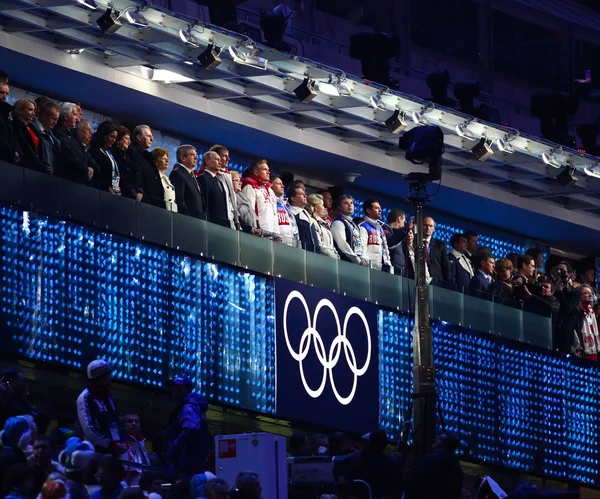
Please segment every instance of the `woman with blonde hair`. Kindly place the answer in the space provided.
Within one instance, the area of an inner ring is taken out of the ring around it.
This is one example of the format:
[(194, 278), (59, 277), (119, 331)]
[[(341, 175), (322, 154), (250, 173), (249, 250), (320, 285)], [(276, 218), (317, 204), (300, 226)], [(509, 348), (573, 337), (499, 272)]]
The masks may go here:
[(51, 169), (42, 163), (39, 157), (39, 153), (41, 138), (39, 134), (31, 124), (36, 114), (36, 105), (33, 100), (25, 98), (17, 101), (14, 106), (12, 123), (17, 143), (17, 148), (20, 158), (18, 165), (46, 173), (51, 173)]
[(313, 222), (316, 227), (316, 231), (319, 239), (320, 252), (325, 255), (338, 259), (340, 258), (334, 245), (333, 238), (329, 225), (325, 219), (327, 215), (327, 208), (325, 208), (323, 196), (319, 194), (311, 194), (308, 198), (306, 207), (305, 208), (311, 216)]
[[(177, 212), (177, 205), (175, 199), (175, 189), (169, 178), (166, 174), (169, 164), (169, 154), (167, 150), (163, 148), (155, 148), (151, 153), (161, 181), (164, 197), (162, 206), (168, 210), (173, 212)], [(156, 206), (161, 205), (158, 202)]]

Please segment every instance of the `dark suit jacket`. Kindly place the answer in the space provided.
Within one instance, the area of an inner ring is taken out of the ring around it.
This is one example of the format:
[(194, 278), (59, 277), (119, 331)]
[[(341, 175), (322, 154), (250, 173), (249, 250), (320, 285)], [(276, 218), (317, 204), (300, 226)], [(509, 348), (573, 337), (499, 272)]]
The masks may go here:
[(154, 168), (154, 162), (150, 152), (142, 148), (140, 145), (132, 143), (129, 147), (127, 152), (129, 159), (128, 170), (126, 174), (128, 178), (127, 181), (136, 193), (144, 193), (144, 175), (146, 171), (150, 172), (150, 168)]
[(481, 298), (490, 300), (493, 286), (493, 283), (489, 284), (480, 271), (476, 271), (473, 277), (470, 282), (469, 287), (469, 291), (471, 295)]
[(204, 206), (211, 222), (227, 227), (232, 227), (228, 218), (228, 207), (225, 192), (226, 187), (218, 177), (214, 177), (207, 170), (197, 178), (202, 190)]
[(61, 166), (59, 176), (79, 183), (88, 185), (88, 168), (93, 168), (96, 172), (97, 166), (85, 148), (71, 130), (69, 130), (62, 124), (58, 124), (53, 131), (55, 136), (60, 142), (61, 154), (60, 152)]
[(113, 156), (116, 161), (119, 168), (120, 178), (119, 184), (123, 196), (131, 199), (135, 199), (136, 192), (134, 186), (131, 182), (130, 174), (131, 166), (131, 154), (129, 148), (125, 151), (121, 150), (115, 144), (111, 149)]
[(394, 269), (394, 273), (397, 275), (401, 275), (410, 279), (415, 279), (415, 273), (412, 261), (409, 255), (407, 240), (404, 238), (401, 243), (392, 250), (390, 252)]
[(31, 122), (31, 126), (35, 129), (40, 140), (38, 151), (38, 157), (43, 164), (51, 167), (53, 173), (60, 170), (60, 142), (57, 137), (53, 134), (52, 130), (46, 130), (42, 131), (41, 125), (37, 119), (35, 119)]
[(144, 167), (142, 181), (143, 179), (142, 186), (144, 194), (141, 201), (161, 208), (166, 208), (164, 193), (164, 189), (160, 177), (160, 173), (155, 165), (145, 164)]
[(442, 241), (432, 237), (430, 241), (429, 250), (429, 269), (430, 275), (433, 279), (443, 283), (452, 283), (452, 277), (446, 244)]
[(45, 173), (49, 173), (48, 167), (41, 162), (39, 155), (39, 149), (41, 146), (41, 138), (35, 128), (31, 126), (31, 129), (38, 137), (40, 144), (37, 150), (36, 149), (32, 138), (25, 123), (20, 120), (15, 118), (12, 122), (14, 134), (16, 135), (17, 147), (20, 157), (19, 164), (24, 167), (39, 171)]
[[(112, 186), (112, 164), (109, 158), (103, 153), (99, 147), (93, 147), (89, 149), (89, 153), (97, 165), (97, 170), (94, 177), (97, 188), (104, 191), (108, 191)], [(118, 165), (117, 158), (114, 158)], [(119, 169), (120, 176), (122, 174)]]
[(470, 283), (471, 278), (469, 274), (460, 264), (457, 258), (453, 254), (449, 253), (448, 256), (449, 264), (450, 262), (451, 273), (453, 277), (453, 283), (454, 289), (460, 292), (465, 292), (469, 289)]
[(9, 120), (9, 115), (12, 110), (12, 106), (9, 104), (4, 102), (0, 102), (0, 160), (12, 163), (15, 161), (16, 143), (16, 138), (11, 124)]
[(179, 167), (173, 170), (170, 175), (170, 179), (175, 189), (178, 212), (198, 218), (203, 218), (205, 211), (203, 200), (202, 190), (200, 186), (189, 171), (183, 166), (179, 165)]

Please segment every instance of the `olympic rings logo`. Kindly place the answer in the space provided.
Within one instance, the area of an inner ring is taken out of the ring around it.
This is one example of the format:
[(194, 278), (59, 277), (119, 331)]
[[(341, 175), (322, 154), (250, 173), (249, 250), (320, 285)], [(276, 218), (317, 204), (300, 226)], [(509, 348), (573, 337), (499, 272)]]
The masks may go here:
[[(290, 354), (299, 364), (300, 374), (304, 388), (310, 397), (317, 398), (323, 393), (328, 377), (336, 399), (343, 405), (347, 405), (353, 400), (357, 388), (358, 378), (365, 374), (369, 366), (371, 358), (371, 334), (367, 320), (363, 312), (357, 306), (349, 309), (344, 319), (343, 329), (340, 325), (340, 319), (334, 306), (328, 299), (321, 299), (316, 308), (311, 322), (309, 307), (304, 297), (299, 291), (292, 291), (288, 296), (285, 303), (283, 313), (283, 330), (286, 343)], [(298, 353), (296, 352), (290, 343), (288, 331), (288, 309), (290, 304), (294, 299), (298, 299), (304, 307), (307, 321), (307, 327), (301, 336)], [(349, 320), (354, 315), (358, 316), (363, 322), (367, 339), (367, 355), (363, 366), (358, 367), (355, 353), (351, 344), (347, 337), (347, 329)], [(345, 359), (354, 377), (351, 391), (348, 396), (342, 396), (338, 391), (333, 376), (333, 368), (337, 365), (343, 348)], [(322, 337), (316, 329), (319, 314), (323, 308), (329, 309), (333, 315), (337, 326), (337, 334), (327, 353)], [(305, 376), (303, 362), (306, 358), (311, 347), (311, 343), (314, 344), (316, 355), (323, 368), (322, 380), (318, 388), (314, 389), (309, 386)]]

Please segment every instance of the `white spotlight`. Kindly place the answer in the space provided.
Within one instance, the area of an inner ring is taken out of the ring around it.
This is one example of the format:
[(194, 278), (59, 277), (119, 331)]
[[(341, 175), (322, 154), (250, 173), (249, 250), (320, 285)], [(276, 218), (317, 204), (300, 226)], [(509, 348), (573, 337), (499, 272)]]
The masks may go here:
[(241, 64), (250, 66), (258, 69), (267, 70), (268, 60), (259, 56), (258, 55), (258, 51), (255, 47), (251, 49), (247, 52), (240, 51), (238, 47), (230, 46), (228, 50), (230, 55), (235, 62)]
[(559, 168), (562, 166), (561, 165), (556, 158), (553, 150), (542, 153), (542, 159), (544, 163), (555, 168)]
[(192, 33), (193, 26), (189, 26), (187, 29), (183, 30), (183, 29), (179, 30), (179, 36), (181, 41), (187, 45), (195, 48), (199, 47), (199, 43), (195, 36)]
[(140, 13), (140, 8), (127, 7), (124, 12), (125, 17), (128, 23), (135, 27), (144, 28), (148, 27), (148, 22), (146, 18)]

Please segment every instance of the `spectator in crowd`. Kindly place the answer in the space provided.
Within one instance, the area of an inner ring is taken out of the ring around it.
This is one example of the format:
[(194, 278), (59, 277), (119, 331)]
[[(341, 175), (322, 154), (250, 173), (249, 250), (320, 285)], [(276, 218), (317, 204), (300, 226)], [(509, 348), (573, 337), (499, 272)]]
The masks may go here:
[(542, 299), (546, 302), (548, 308), (540, 310), (541, 313), (550, 313), (553, 321), (553, 325), (556, 326), (559, 317), (561, 305), (557, 297), (554, 296), (555, 290), (554, 283), (549, 279), (544, 277), (540, 278), (538, 282), (540, 286), (540, 295)]
[(533, 257), (536, 270), (535, 272), (536, 276), (539, 274), (543, 274), (543, 269), (544, 263), (543, 252), (537, 248), (530, 248), (524, 253)]
[(41, 499), (72, 499), (66, 481), (63, 476), (59, 474), (54, 475), (50, 475), (40, 488), (35, 486), (34, 490), (41, 490), (39, 497)]
[[(279, 235), (279, 227), (277, 213), (277, 199), (271, 188), (269, 180), (270, 172), (266, 159), (260, 159), (252, 162), (250, 169), (250, 175), (242, 179), (242, 193), (247, 200), (249, 205), (252, 206), (256, 215), (258, 226), (266, 235)], [(248, 226), (253, 222), (248, 219), (240, 221)], [(240, 217), (242, 213), (240, 210)]]
[(68, 487), (72, 499), (89, 499), (89, 495), (86, 486), (88, 475), (95, 452), (93, 445), (90, 442), (78, 440), (69, 444), (59, 455), (59, 462), (65, 469)]
[[(129, 170), (125, 173), (128, 177), (128, 182), (133, 188), (136, 193), (136, 200), (144, 202), (150, 203), (150, 199), (145, 199), (146, 193), (144, 189), (147, 183), (149, 188), (153, 189), (154, 194), (156, 194), (155, 190), (160, 182), (158, 176), (155, 177), (156, 170), (152, 156), (149, 150), (154, 140), (152, 132), (149, 126), (145, 125), (139, 125), (134, 128), (131, 137), (131, 142), (128, 151), (130, 161), (129, 164)], [(164, 196), (155, 196), (160, 200)]]
[(307, 198), (305, 190), (298, 186), (289, 188), (287, 194), (290, 212), (294, 217), (298, 228), (299, 238), (302, 247), (307, 251), (320, 253), (318, 230), (315, 222), (306, 210)]
[(525, 254), (519, 256), (517, 263), (517, 274), (522, 277), (524, 281), (524, 285), (534, 282), (536, 279), (536, 266), (534, 258), (531, 255)]
[(339, 259), (339, 256), (335, 248), (330, 228), (330, 223), (327, 222), (324, 217), (327, 216), (327, 210), (324, 204), (323, 197), (319, 194), (311, 194), (308, 198), (307, 206), (306, 208), (308, 212), (312, 217), (315, 222), (316, 233), (318, 240), (318, 244), (321, 254)]
[(4, 102), (3, 103), (7, 102), (8, 96), (10, 92), (10, 88), (8, 82), (9, 81), (0, 81), (0, 102)]
[(105, 361), (97, 358), (87, 366), (88, 387), (79, 396), (77, 400), (77, 409), (79, 421), (82, 428), (85, 439), (94, 445), (98, 452), (119, 456), (126, 451), (126, 437), (118, 416), (115, 405), (110, 394), (110, 388), (112, 380), (111, 366)]
[(21, 463), (26, 464), (27, 459), (22, 449), (26, 448), (31, 441), (32, 435), (29, 423), (24, 417), (19, 416), (15, 417), (10, 417), (4, 424), (0, 437), (0, 442), (2, 446), (0, 449), (0, 483), (7, 482), (5, 475), (12, 465)]
[(330, 456), (340, 456), (347, 455), (353, 452), (352, 449), (351, 442), (347, 435), (341, 432), (335, 432), (330, 435), (328, 439), (330, 444), (329, 451)]
[[(402, 241), (396, 248), (393, 253), (394, 263), (394, 273), (411, 279), (415, 279), (415, 269), (416, 267), (414, 241), (414, 231), (411, 230), (406, 233), (406, 237)], [(426, 265), (425, 269), (428, 276), (428, 270)], [(427, 278), (427, 282), (429, 283), (431, 279)]]
[(205, 398), (201, 395), (192, 391), (194, 384), (188, 376), (179, 376), (173, 379), (171, 387), (173, 397), (176, 402), (176, 407), (171, 414), (167, 434), (167, 465), (170, 470), (193, 475), (205, 471), (207, 459), (209, 437), (206, 413), (208, 406)]
[(117, 138), (111, 149), (111, 153), (114, 159), (116, 160), (119, 171), (119, 183), (121, 192), (124, 197), (141, 201), (141, 195), (136, 192), (130, 181), (130, 171), (131, 167), (130, 160), (130, 155), (128, 150), (130, 143), (130, 130), (123, 126), (117, 126)]
[(32, 124), (36, 111), (35, 103), (30, 99), (20, 99), (15, 104), (12, 123), (20, 158), (19, 164), (24, 167), (46, 173), (50, 173), (47, 165), (43, 164), (40, 158), (40, 136)]
[(360, 230), (353, 220), (352, 215), (354, 211), (354, 202), (352, 196), (348, 195), (342, 195), (337, 199), (336, 208), (338, 214), (331, 226), (331, 230), (335, 246), (341, 259), (350, 262), (367, 266), (368, 262), (360, 253)]
[(326, 189), (321, 190), (317, 193), (322, 196), (323, 200), (324, 207), (326, 212), (322, 218), (330, 227), (333, 222), (333, 199), (331, 193)]
[(593, 303), (593, 295), (591, 287), (587, 285), (582, 285), (576, 289), (575, 293), (578, 301), (568, 314), (564, 322), (564, 338), (569, 342), (570, 348), (570, 353), (587, 360), (598, 363), (598, 354), (600, 351), (600, 336), (596, 316), (592, 307)]
[(407, 236), (407, 231), (412, 231), (413, 226), (411, 223), (409, 227), (405, 227), (406, 221), (406, 216), (405, 212), (399, 209), (391, 209), (387, 216), (386, 233), (386, 237), (389, 250), (391, 263), (395, 274), (402, 275), (406, 266), (404, 246), (403, 243)]
[(407, 477), (405, 499), (461, 499), (464, 477), (460, 462), (456, 454), (459, 444), (458, 438), (450, 434), (442, 434), (435, 439), (433, 446), (433, 452), (424, 456), (413, 471)]
[(78, 124), (81, 123), (83, 116), (83, 112), (80, 103), (75, 103), (75, 106), (76, 116), (75, 120), (76, 128)]
[(477, 257), (475, 261), (477, 270), (470, 282), (469, 287), (469, 292), (474, 296), (485, 299), (489, 299), (491, 295), (493, 283), (493, 278), (495, 266), (494, 256), (486, 252), (478, 252)]
[(513, 264), (508, 258), (501, 258), (495, 262), (495, 280), (492, 287), (492, 293), (494, 296), (499, 298), (499, 302), (504, 302), (510, 299), (513, 293), (512, 282)]
[(9, 86), (7, 82), (0, 82), (0, 160), (8, 162), (18, 162), (20, 158), (16, 150), (16, 136), (14, 132), (10, 116), (12, 112), (13, 108), (6, 100), (9, 92)]
[(43, 98), (37, 109), (37, 114), (32, 121), (31, 124), (40, 139), (38, 154), (39, 160), (46, 166), (46, 172), (52, 175), (59, 170), (60, 142), (54, 135), (52, 131), (57, 123), (60, 112), (57, 104), (48, 98)]
[(28, 400), (28, 387), (27, 382), (21, 370), (17, 368), (7, 368), (0, 373), (0, 426), (4, 425), (8, 418), (23, 415), (31, 415), (40, 423), (39, 413), (33, 407)]
[[(156, 148), (151, 152), (161, 181), (164, 194), (164, 199), (162, 207), (166, 208), (168, 211), (177, 212), (176, 195), (175, 188), (166, 174), (169, 164), (169, 158), (168, 151), (163, 148)], [(159, 206), (158, 202), (156, 206)]]
[(88, 150), (91, 146), (91, 142), (93, 134), (92, 128), (88, 121), (83, 120), (76, 124), (77, 137), (83, 146)]
[(308, 438), (306, 434), (300, 432), (296, 432), (291, 435), (288, 440), (288, 457), (302, 457), (311, 456), (310, 447)]
[(595, 267), (593, 262), (588, 262), (583, 265), (578, 273), (578, 278), (577, 282), (582, 285), (588, 285), (592, 291), (593, 295), (593, 306), (596, 312), (598, 312), (598, 296), (595, 287)]
[(365, 214), (365, 221), (359, 226), (360, 236), (360, 246), (359, 253), (367, 260), (370, 267), (377, 270), (382, 270), (386, 272), (393, 272), (391, 265), (390, 255), (385, 234), (382, 225), (379, 220), (382, 212), (379, 201), (374, 199), (368, 199), (363, 204), (363, 210)]
[(516, 271), (518, 264), (518, 259), (520, 255), (516, 253), (509, 253), (506, 257), (512, 264), (513, 271)]
[(37, 436), (33, 444), (33, 452), (28, 458), (28, 463), (34, 471), (36, 490), (40, 490), (46, 479), (51, 473), (57, 473), (64, 475), (65, 471), (63, 467), (57, 462), (52, 459), (53, 449), (52, 444), (49, 437), (43, 434)]
[(395, 499), (400, 497), (403, 487), (401, 470), (397, 461), (384, 453), (387, 446), (387, 437), (384, 430), (378, 429), (370, 433), (364, 449), (356, 452), (347, 458), (348, 468), (348, 473), (347, 478), (354, 480), (365, 480), (371, 487), (373, 499)]
[(239, 172), (235, 171), (231, 171), (231, 177), (232, 181), (233, 189), (237, 201), (237, 195), (242, 189), (242, 181)]
[(197, 178), (202, 190), (204, 206), (210, 222), (229, 228), (235, 229), (235, 223), (230, 210), (229, 194), (227, 185), (221, 180), (221, 176), (226, 175), (222, 171), (222, 161), (219, 155), (213, 151), (207, 151), (202, 158), (202, 164), (204, 172)]
[(8, 469), (3, 478), (2, 483), (6, 495), (2, 496), (6, 499), (30, 499), (35, 492), (35, 483), (32, 468), (26, 463), (20, 463), (12, 466)]
[(425, 247), (426, 261), (430, 275), (434, 283), (441, 284), (445, 284), (452, 283), (452, 276), (447, 251), (446, 244), (442, 241), (433, 237), (435, 229), (435, 223), (432, 217), (425, 217), (423, 223), (424, 243)]
[[(97, 166), (97, 172), (95, 176), (96, 186), (101, 190), (117, 195), (121, 195), (121, 173), (118, 163), (113, 154), (113, 147), (117, 139), (118, 131), (111, 121), (105, 121), (100, 123), (96, 131), (91, 138), (89, 153), (94, 160)], [(81, 128), (85, 122), (81, 122), (79, 126)]]
[(158, 147), (151, 152), (143, 151), (142, 156), (145, 160), (148, 156), (153, 164), (150, 168), (144, 161), (143, 166), (142, 184), (143, 194), (142, 202), (164, 209), (170, 209), (167, 205), (167, 195), (165, 192), (162, 177), (168, 168), (169, 164), (168, 150)]
[[(141, 464), (146, 466), (150, 466), (150, 462), (145, 445), (145, 438), (142, 433), (139, 415), (135, 413), (125, 414), (120, 420), (125, 430), (127, 437), (127, 449), (120, 460)], [(126, 475), (128, 486), (138, 486), (143, 469), (132, 466), (126, 466)]]
[(205, 495), (206, 499), (229, 499), (230, 489), (229, 485), (223, 479), (219, 478), (215, 478), (207, 481), (205, 488)]
[[(218, 177), (221, 182), (223, 182), (226, 188), (228, 208), (228, 219), (233, 221), (232, 228), (237, 229), (240, 227), (238, 215), (237, 200), (236, 191), (233, 184), (233, 176), (228, 167), (230, 162), (229, 150), (224, 145), (213, 145), (210, 149), (211, 152), (216, 152), (220, 158), (220, 169), (221, 175)], [(238, 180), (240, 175), (236, 172)], [(240, 191), (241, 189), (241, 182), (240, 184)]]
[(76, 136), (74, 130), (78, 116), (75, 103), (62, 103), (60, 110), (60, 114), (58, 123), (53, 131), (55, 136), (60, 142), (60, 165), (61, 163), (60, 175), (64, 178), (81, 184), (88, 185), (94, 176), (96, 167), (95, 163), (85, 148)]
[(271, 181), (271, 188), (277, 200), (277, 212), (279, 231), (280, 236), (283, 243), (294, 247), (298, 247), (299, 237), (298, 232), (298, 228), (295, 217), (291, 212), (286, 200), (284, 197), (285, 189), (282, 178), (279, 176), (274, 176)]
[(448, 255), (448, 258), (451, 268), (450, 272), (454, 279), (453, 283), (456, 290), (460, 292), (464, 292), (469, 288), (471, 280), (475, 274), (470, 259), (467, 255), (467, 240), (464, 234), (458, 233), (454, 233), (450, 240), (451, 248)]
[(261, 499), (262, 495), (262, 488), (258, 474), (250, 471), (240, 472), (236, 478), (234, 492), (230, 495), (235, 499)]
[(471, 262), (473, 269), (474, 265), (475, 254), (477, 250), (478, 246), (478, 234), (473, 231), (465, 231), (464, 235), (467, 241), (466, 250), (464, 254)]
[(194, 173), (198, 160), (198, 156), (195, 148), (190, 145), (182, 145), (178, 147), (176, 154), (179, 167), (174, 168), (170, 175), (170, 179), (175, 189), (178, 212), (197, 218), (203, 218), (205, 210), (201, 188)]
[(310, 442), (310, 451), (313, 456), (325, 455), (329, 455), (329, 442), (327, 436), (323, 434), (316, 434), (311, 437)]
[(91, 499), (118, 499), (121, 493), (126, 488), (121, 484), (125, 473), (123, 465), (118, 460), (111, 456), (104, 455), (99, 458), (95, 475), (96, 480), (101, 488), (93, 494)]

